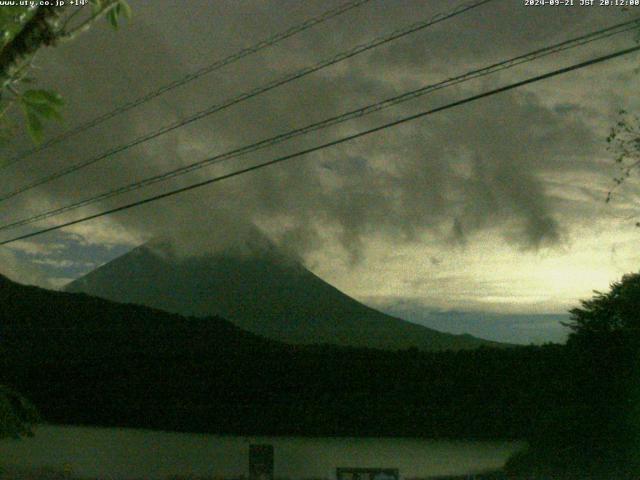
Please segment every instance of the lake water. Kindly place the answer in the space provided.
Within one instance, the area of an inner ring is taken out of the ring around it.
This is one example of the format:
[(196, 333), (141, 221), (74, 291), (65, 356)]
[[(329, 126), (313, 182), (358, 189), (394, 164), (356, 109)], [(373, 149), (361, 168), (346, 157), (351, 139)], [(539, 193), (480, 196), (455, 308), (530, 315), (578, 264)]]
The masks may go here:
[(248, 475), (248, 453), (250, 444), (273, 444), (275, 453), (275, 477), (295, 479), (312, 478), (335, 478), (335, 467), (373, 467), (398, 468), (403, 478), (464, 474), (499, 469), (513, 452), (524, 446), (518, 442), (469, 441), (452, 441), (408, 439), (264, 437), (244, 437), (175, 433), (128, 429), (77, 427), (67, 426), (39, 426), (34, 438), (19, 440), (0, 440), (0, 461), (4, 466), (33, 469), (48, 468), (70, 471), (76, 476), (125, 479), (140, 478), (163, 478), (173, 475), (191, 475), (219, 477), (235, 477)]

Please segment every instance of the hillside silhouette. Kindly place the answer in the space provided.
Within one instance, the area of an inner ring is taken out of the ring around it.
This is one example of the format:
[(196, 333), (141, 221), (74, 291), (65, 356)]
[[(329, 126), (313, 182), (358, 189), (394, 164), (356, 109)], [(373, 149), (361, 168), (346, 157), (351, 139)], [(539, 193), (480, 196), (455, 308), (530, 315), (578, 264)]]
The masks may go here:
[(47, 422), (71, 424), (132, 427), (182, 431), (239, 434), (358, 435), (412, 436), (463, 438), (523, 438), (541, 415), (545, 415), (564, 395), (565, 385), (558, 374), (566, 360), (561, 346), (502, 348), (483, 348), (465, 351), (421, 352), (415, 348), (395, 351), (329, 346), (291, 346), (246, 332), (223, 319), (185, 317), (142, 306), (121, 304), (83, 294), (67, 293), (20, 285), (2, 277), (0, 281), (0, 318), (2, 341), (2, 365), (0, 382), (17, 389), (33, 401)]

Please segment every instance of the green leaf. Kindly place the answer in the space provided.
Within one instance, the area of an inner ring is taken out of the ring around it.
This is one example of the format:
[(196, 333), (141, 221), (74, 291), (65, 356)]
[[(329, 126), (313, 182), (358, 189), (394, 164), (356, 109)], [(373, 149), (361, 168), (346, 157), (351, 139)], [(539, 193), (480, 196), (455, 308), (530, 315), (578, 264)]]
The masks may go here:
[(28, 104), (28, 109), (33, 112), (37, 114), (45, 119), (51, 119), (62, 120), (62, 117), (58, 109), (50, 104)]
[(26, 90), (22, 96), (22, 101), (32, 104), (47, 104), (51, 105), (62, 106), (64, 102), (62, 98), (58, 93), (50, 91), (44, 90)]
[(48, 99), (50, 104), (55, 105), (59, 107), (63, 105), (64, 105), (64, 101), (61, 95), (56, 92), (53, 91), (41, 90), (42, 94), (43, 95)]
[(129, 21), (132, 17), (132, 10), (130, 6), (126, 0), (120, 0), (119, 4), (121, 7), (122, 15)]
[(34, 141), (37, 143), (41, 143), (43, 136), (43, 127), (42, 123), (36, 113), (30, 110), (26, 111), (27, 126), (29, 133)]
[(120, 11), (120, 4), (117, 4), (107, 12), (106, 17), (108, 21), (114, 29), (118, 30), (118, 19)]
[(62, 120), (59, 109), (63, 104), (62, 99), (58, 93), (44, 90), (28, 90), (22, 95), (21, 100), (22, 105), (26, 113), (33, 113), (45, 119), (53, 119)]

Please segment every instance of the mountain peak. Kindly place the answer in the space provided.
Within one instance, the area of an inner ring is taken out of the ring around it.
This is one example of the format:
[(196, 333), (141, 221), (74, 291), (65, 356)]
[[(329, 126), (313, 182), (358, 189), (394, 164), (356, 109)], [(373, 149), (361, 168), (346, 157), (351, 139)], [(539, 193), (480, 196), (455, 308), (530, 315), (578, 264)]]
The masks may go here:
[(360, 303), (324, 281), (305, 268), (298, 259), (282, 251), (254, 226), (237, 229), (224, 232), (197, 229), (156, 238), (66, 286), (68, 291), (82, 292), (120, 302), (141, 304), (188, 316), (220, 316), (253, 333), (292, 344), (331, 344), (388, 349), (402, 349), (412, 347), (428, 350), (471, 348), (490, 343), (471, 337), (461, 337), (435, 331), (385, 314)]
[(143, 247), (162, 257), (177, 259), (193, 257), (213, 257), (221, 255), (235, 257), (279, 257), (283, 259), (291, 257), (280, 250), (259, 228), (252, 224), (246, 224), (225, 225), (218, 228), (193, 228), (185, 230), (171, 232), (161, 236), (157, 236), (145, 243)]

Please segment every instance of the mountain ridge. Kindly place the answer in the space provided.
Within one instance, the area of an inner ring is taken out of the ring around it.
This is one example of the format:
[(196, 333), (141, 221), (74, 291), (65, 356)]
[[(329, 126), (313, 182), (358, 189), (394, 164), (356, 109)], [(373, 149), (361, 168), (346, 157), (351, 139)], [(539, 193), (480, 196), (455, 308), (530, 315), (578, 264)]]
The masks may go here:
[(388, 349), (454, 350), (499, 345), (467, 334), (447, 334), (382, 313), (348, 296), (307, 269), (299, 260), (284, 253), (263, 236), (255, 235), (253, 244), (238, 242), (229, 248), (208, 253), (189, 251), (188, 245), (177, 245), (175, 240), (160, 237), (142, 245), (65, 286), (64, 291), (86, 293), (115, 301), (145, 305), (186, 316), (201, 316), (216, 315), (227, 319), (244, 330), (269, 338), (292, 344), (333, 344), (345, 346)]

